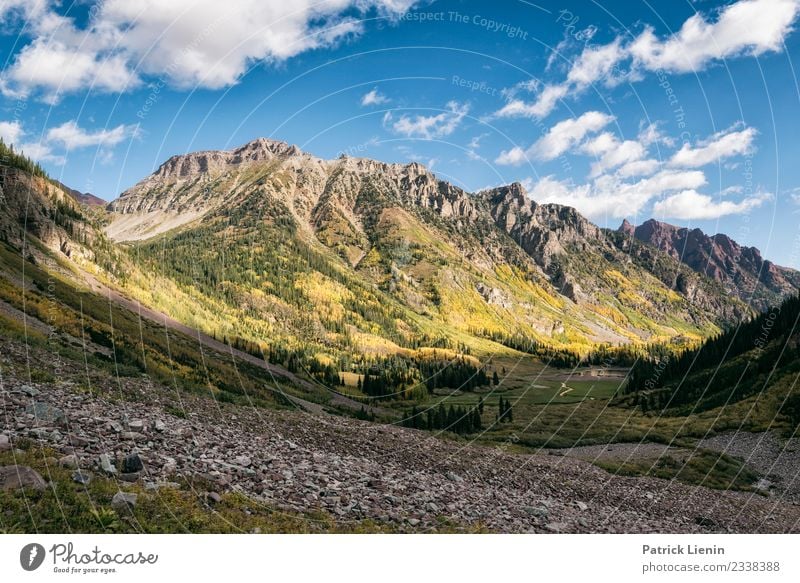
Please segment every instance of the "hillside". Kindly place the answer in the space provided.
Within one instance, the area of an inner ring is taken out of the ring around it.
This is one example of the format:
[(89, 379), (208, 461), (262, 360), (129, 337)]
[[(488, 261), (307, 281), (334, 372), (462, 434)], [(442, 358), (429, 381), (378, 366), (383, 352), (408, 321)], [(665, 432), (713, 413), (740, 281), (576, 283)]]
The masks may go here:
[(800, 370), (800, 296), (794, 295), (781, 304), (736, 327), (706, 341), (696, 349), (687, 350), (677, 356), (665, 355), (655, 359), (643, 359), (632, 369), (626, 391), (627, 399), (646, 410), (672, 415), (686, 415), (734, 405), (747, 399), (759, 401), (759, 407), (782, 413), (796, 426), (800, 420), (800, 397), (795, 390)]
[(635, 227), (626, 221), (618, 228), (619, 233), (650, 245), (719, 283), (729, 292), (760, 311), (778, 304), (787, 296), (795, 293), (800, 285), (800, 273), (792, 269), (782, 267), (762, 258), (760, 251), (753, 247), (741, 246), (725, 234), (707, 235), (699, 229), (682, 228), (651, 219)]
[(552, 350), (584, 355), (596, 345), (664, 341), (676, 338), (700, 339), (750, 314), (749, 309), (712, 282), (691, 274), (683, 287), (669, 285), (642, 262), (631, 261), (606, 234), (570, 208), (534, 203), (518, 183), (474, 195), (437, 178), (419, 164), (398, 165), (348, 157), (323, 161), (285, 143), (262, 139), (226, 152), (212, 151), (176, 156), (109, 205), (107, 236), (127, 247), (143, 274), (157, 274), (171, 285), (168, 297), (151, 280), (129, 283), (140, 300), (217, 336), (236, 337), (286, 350), (303, 349), (319, 355), (322, 361), (347, 359), (355, 352), (377, 355), (403, 355), (424, 346), (488, 353), (506, 347), (545, 356)]
[[(419, 165), (395, 166), (351, 158), (324, 163), (278, 143), (260, 142), (230, 153), (207, 153), (173, 159), (106, 211), (81, 206), (60, 185), (20, 164), (3, 172), (0, 224), (0, 332), (6, 349), (0, 357), (6, 425), (0, 433), (0, 466), (19, 463), (58, 484), (58, 501), (45, 490), (29, 508), (13, 488), (0, 494), (13, 519), (3, 530), (148, 531), (373, 531), (630, 532), (791, 531), (796, 523), (796, 507), (782, 503), (782, 520), (763, 526), (776, 505), (755, 495), (763, 475), (740, 459), (694, 447), (699, 439), (740, 426), (745, 416), (751, 429), (772, 428), (780, 391), (752, 415), (718, 406), (657, 417), (631, 395), (620, 397), (630, 360), (675, 351), (749, 309), (721, 293), (718, 284), (646, 244), (627, 246), (565, 206), (536, 204), (517, 184), (473, 195), (441, 182)], [(572, 459), (565, 447), (648, 441), (678, 444), (655, 463), (615, 465), (602, 458)], [(54, 522), (55, 508), (67, 500), (70, 518)], [(137, 495), (133, 508), (114, 501), (119, 492)], [(608, 336), (651, 343), (611, 346)], [(620, 311), (617, 319), (598, 317), (598, 307)], [(166, 518), (159, 503), (166, 498), (174, 514)]]

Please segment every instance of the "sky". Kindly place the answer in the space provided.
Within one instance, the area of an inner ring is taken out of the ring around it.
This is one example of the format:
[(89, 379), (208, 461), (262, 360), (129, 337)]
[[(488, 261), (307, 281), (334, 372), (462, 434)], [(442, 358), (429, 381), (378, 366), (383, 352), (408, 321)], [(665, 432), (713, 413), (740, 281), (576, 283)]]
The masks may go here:
[(262, 136), (285, 141), (324, 159), (347, 155), (401, 163), (422, 162), (440, 177), (472, 192), (517, 180), (536, 202), (572, 205), (600, 226), (616, 228), (625, 217), (635, 225), (651, 218), (712, 233), (723, 232), (780, 264), (800, 268), (800, 87), (794, 65), (800, 53), (800, 0), (531, 2), (520, 0), (477, 1), (365, 0), (172, 0), (104, 1), (0, 0), (0, 137), (40, 162), (52, 176), (72, 187), (111, 200), (150, 173), (172, 155), (207, 149), (228, 149)]

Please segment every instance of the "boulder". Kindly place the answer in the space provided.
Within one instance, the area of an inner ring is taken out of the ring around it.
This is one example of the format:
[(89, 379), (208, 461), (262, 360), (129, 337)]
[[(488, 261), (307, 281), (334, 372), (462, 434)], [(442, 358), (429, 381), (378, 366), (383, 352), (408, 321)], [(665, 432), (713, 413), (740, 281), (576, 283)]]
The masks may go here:
[(79, 464), (78, 456), (74, 454), (70, 454), (62, 457), (58, 460), (58, 464), (63, 467), (71, 469), (77, 469)]
[(42, 490), (46, 488), (46, 483), (40, 474), (28, 466), (13, 465), (11, 466), (4, 466), (0, 467), (0, 487), (4, 490), (16, 490), (22, 488), (29, 488), (37, 490)]
[(88, 485), (91, 481), (92, 477), (91, 473), (85, 470), (76, 470), (72, 475), (72, 480), (77, 483), (83, 485)]
[(126, 456), (123, 460), (121, 465), (121, 469), (123, 473), (134, 473), (142, 471), (144, 467), (141, 459), (138, 453), (133, 453)]
[(137, 494), (124, 492), (119, 491), (113, 497), (111, 503), (111, 507), (118, 512), (126, 511), (135, 507), (138, 498)]
[(117, 473), (117, 470), (109, 454), (101, 454), (99, 458), (100, 467), (106, 474), (113, 475)]
[(63, 410), (43, 402), (34, 402), (26, 407), (26, 413), (33, 415), (37, 422), (49, 424), (63, 424), (66, 420), (65, 414)]

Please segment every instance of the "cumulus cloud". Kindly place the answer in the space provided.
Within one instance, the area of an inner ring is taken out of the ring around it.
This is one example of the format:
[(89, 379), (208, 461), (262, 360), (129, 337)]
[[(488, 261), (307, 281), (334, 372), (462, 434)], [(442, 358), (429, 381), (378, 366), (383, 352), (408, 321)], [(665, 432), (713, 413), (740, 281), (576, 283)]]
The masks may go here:
[(624, 164), (616, 170), (616, 174), (622, 177), (631, 177), (649, 175), (658, 170), (661, 165), (659, 161), (654, 159), (645, 159), (641, 160), (636, 160)]
[(64, 163), (65, 157), (53, 150), (72, 150), (90, 147), (98, 147), (98, 154), (103, 159), (108, 159), (112, 152), (112, 148), (127, 139), (135, 138), (138, 134), (138, 125), (120, 125), (114, 128), (91, 131), (82, 128), (74, 121), (69, 121), (50, 129), (37, 140), (31, 140), (28, 134), (18, 121), (8, 122), (3, 120), (0, 124), (0, 136), (7, 144), (13, 144), (15, 148), (34, 160), (41, 162), (49, 162), (60, 165)]
[(641, 212), (651, 200), (662, 195), (688, 189), (698, 188), (706, 184), (706, 177), (701, 171), (689, 171), (663, 170), (650, 177), (631, 182), (626, 182), (616, 175), (603, 175), (589, 184), (575, 185), (569, 182), (556, 180), (553, 176), (548, 176), (536, 181), (528, 181), (530, 197), (538, 202), (545, 203), (555, 203), (574, 207), (584, 215), (595, 218), (620, 218)]
[(688, 220), (703, 220), (716, 219), (727, 215), (744, 213), (758, 207), (771, 198), (770, 194), (760, 194), (746, 198), (738, 202), (727, 200), (721, 200), (715, 201), (712, 197), (693, 190), (685, 190), (654, 203), (653, 210), (657, 215), (669, 218)]
[(403, 113), (396, 121), (389, 111), (384, 117), (384, 125), (388, 126), (395, 132), (404, 136), (431, 139), (443, 137), (453, 133), (461, 123), (469, 111), (469, 105), (450, 100), (446, 105), (445, 111), (434, 115), (417, 115), (411, 116)]
[(698, 12), (686, 20), (678, 32), (664, 40), (660, 40), (651, 28), (647, 28), (629, 47), (629, 52), (637, 63), (649, 70), (663, 69), (675, 72), (690, 72), (700, 70), (712, 61), (734, 57), (743, 54), (756, 56), (768, 52), (776, 52), (782, 49), (784, 39), (791, 30), (800, 6), (796, 0), (741, 0), (722, 9), (714, 23)]
[(0, 8), (0, 17), (7, 21), (17, 14), (28, 23), (21, 33), (29, 41), (15, 56), (0, 78), (0, 86), (7, 95), (23, 96), (36, 92), (49, 101), (55, 101), (63, 94), (88, 89), (117, 92), (139, 86), (145, 76), (159, 77), (179, 88), (201, 87), (215, 89), (235, 84), (254, 62), (279, 63), (306, 51), (327, 47), (364, 32), (360, 16), (370, 13), (393, 19), (413, 6), (414, 0), (298, 0), (290, 3), (251, 0), (223, 3), (212, 0), (142, 0), (136, 3), (125, 0), (106, 0), (96, 6), (89, 23), (78, 23), (75, 19), (58, 15), (46, 2), (22, 2), (15, 0)]
[(581, 151), (599, 159), (592, 166), (590, 176), (598, 176), (613, 168), (640, 160), (646, 154), (646, 147), (640, 142), (636, 140), (627, 140), (621, 141), (613, 134), (609, 132), (604, 132), (583, 143)]
[(91, 146), (115, 146), (126, 139), (137, 135), (137, 125), (119, 125), (115, 128), (98, 130), (94, 132), (89, 132), (79, 127), (76, 121), (69, 121), (47, 131), (47, 139), (48, 143), (60, 144), (69, 150)]
[(92, 132), (87, 131), (79, 127), (76, 121), (69, 121), (48, 130), (46, 137), (49, 143), (62, 144), (67, 150), (92, 146), (103, 146), (107, 147), (114, 146), (126, 139), (136, 136), (138, 132), (137, 125), (120, 125), (111, 129), (103, 129)]
[(373, 88), (372, 90), (367, 93), (363, 95), (360, 102), (361, 106), (368, 106), (379, 105), (387, 103), (390, 101), (386, 96), (379, 92), (377, 88)]
[(754, 139), (757, 134), (755, 129), (749, 127), (738, 131), (731, 129), (716, 133), (712, 136), (694, 146), (685, 143), (672, 157), (669, 162), (669, 166), (696, 168), (734, 156), (752, 152)]
[(494, 117), (545, 117), (554, 110), (559, 100), (571, 95), (579, 94), (597, 83), (613, 87), (623, 81), (634, 81), (643, 77), (642, 72), (662, 70), (674, 73), (684, 73), (702, 70), (711, 63), (744, 55), (758, 55), (782, 50), (784, 40), (791, 31), (800, 10), (800, 2), (796, 0), (740, 0), (721, 9), (714, 19), (697, 13), (686, 20), (676, 34), (660, 38), (651, 27), (647, 27), (631, 41), (626, 42), (620, 37), (605, 45), (585, 47), (572, 62), (565, 79), (558, 83), (543, 84), (534, 100), (529, 102), (510, 94), (509, 101), (495, 113)]
[(502, 151), (500, 155), (495, 159), (495, 163), (499, 165), (505, 165), (518, 166), (529, 162), (528, 156), (525, 150), (518, 146), (516, 146), (507, 151)]
[(579, 144), (588, 135), (596, 132), (615, 120), (613, 116), (596, 111), (589, 111), (576, 118), (564, 120), (556, 124), (552, 127), (526, 151), (519, 147), (515, 147), (508, 151), (503, 151), (495, 162), (502, 165), (519, 165), (527, 161), (529, 157), (545, 161), (552, 160)]
[(7, 144), (18, 144), (24, 132), (21, 124), (17, 121), (7, 122), (9, 121), (0, 121), (0, 138)]

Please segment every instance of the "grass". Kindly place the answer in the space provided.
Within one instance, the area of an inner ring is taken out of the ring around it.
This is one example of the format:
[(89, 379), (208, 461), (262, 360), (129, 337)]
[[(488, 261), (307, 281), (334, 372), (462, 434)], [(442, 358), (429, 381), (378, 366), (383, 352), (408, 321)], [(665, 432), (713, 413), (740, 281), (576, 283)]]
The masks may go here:
[(686, 457), (682, 459), (675, 454), (666, 454), (654, 459), (620, 460), (599, 460), (594, 463), (612, 473), (629, 476), (647, 476), (668, 479), (675, 479), (685, 483), (721, 490), (755, 491), (753, 486), (760, 476), (746, 467), (741, 460), (721, 453), (700, 449), (686, 452)]

